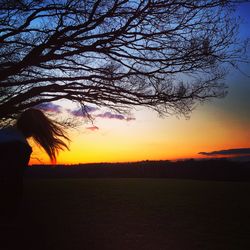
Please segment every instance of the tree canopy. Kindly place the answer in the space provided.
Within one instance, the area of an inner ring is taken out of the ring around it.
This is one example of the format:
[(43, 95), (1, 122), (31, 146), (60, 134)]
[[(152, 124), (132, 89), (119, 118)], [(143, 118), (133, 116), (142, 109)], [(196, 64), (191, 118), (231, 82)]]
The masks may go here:
[(0, 5), (0, 118), (4, 122), (13, 118), (25, 109), (44, 103), (64, 99), (80, 103), (83, 107), (89, 103), (121, 111), (134, 106), (143, 106), (151, 108), (162, 114), (188, 114), (197, 102), (211, 98), (224, 96), (226, 89), (223, 82), (228, 64), (232, 64), (241, 58), (243, 47), (237, 40), (237, 33), (238, 23), (232, 14), (236, 4), (244, 1), (194, 0), (65, 0), (60, 1), (48, 0), (1, 0)]

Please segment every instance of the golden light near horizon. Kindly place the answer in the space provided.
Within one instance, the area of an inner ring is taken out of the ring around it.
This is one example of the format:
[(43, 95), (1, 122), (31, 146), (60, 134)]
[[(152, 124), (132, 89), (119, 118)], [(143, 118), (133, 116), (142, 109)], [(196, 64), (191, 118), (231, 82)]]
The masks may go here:
[[(93, 125), (85, 122), (75, 129), (69, 130), (70, 144), (70, 151), (64, 151), (59, 153), (57, 164), (72, 164), (102, 162), (126, 162), (146, 160), (171, 160), (187, 158), (198, 158), (203, 157), (197, 153), (203, 151), (212, 151), (230, 148), (235, 148), (250, 147), (250, 127), (248, 122), (243, 122), (239, 119), (235, 119), (233, 115), (211, 106), (199, 106), (192, 114), (190, 119), (180, 118), (172, 116), (164, 118), (159, 118), (155, 112), (144, 109), (133, 113), (135, 120), (130, 121), (113, 119), (96, 118), (94, 122), (96, 129), (90, 130)], [(36, 146), (33, 146), (33, 153), (30, 164), (50, 164), (49, 159), (45, 154), (40, 152)], [(39, 160), (36, 158), (39, 154)]]

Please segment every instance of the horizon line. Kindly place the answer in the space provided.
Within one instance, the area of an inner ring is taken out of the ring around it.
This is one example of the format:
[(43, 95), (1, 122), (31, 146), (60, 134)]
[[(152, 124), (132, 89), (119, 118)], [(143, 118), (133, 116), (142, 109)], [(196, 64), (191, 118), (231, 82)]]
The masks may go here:
[[(85, 165), (104, 164), (128, 164), (133, 163), (152, 162), (176, 162), (180, 161), (197, 160), (214, 160), (218, 159), (225, 160), (230, 159), (241, 158), (242, 156), (235, 157), (231, 156), (227, 157), (223, 156), (219, 157), (213, 157), (189, 157), (185, 158), (169, 159), (153, 160), (145, 159), (147, 160), (128, 161), (113, 161), (107, 162), (109, 161), (95, 162), (69, 163), (41, 163), (29, 164), (29, 167), (42, 165), (43, 166), (58, 166), (63, 165), (68, 166), (81, 165)], [(249, 157), (250, 160), (250, 156), (246, 156)]]

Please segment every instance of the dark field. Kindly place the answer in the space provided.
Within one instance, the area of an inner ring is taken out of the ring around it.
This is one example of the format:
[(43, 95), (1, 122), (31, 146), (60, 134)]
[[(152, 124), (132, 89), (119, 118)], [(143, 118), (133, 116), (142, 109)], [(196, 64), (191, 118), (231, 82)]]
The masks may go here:
[(183, 180), (155, 179), (56, 179), (30, 180), (25, 180), (23, 209), (19, 221), (19, 229), (27, 249), (73, 249), (127, 250), (131, 249), (174, 250), (201, 249), (222, 250), (236, 249), (234, 250), (250, 249), (250, 183), (238, 182), (197, 181)]

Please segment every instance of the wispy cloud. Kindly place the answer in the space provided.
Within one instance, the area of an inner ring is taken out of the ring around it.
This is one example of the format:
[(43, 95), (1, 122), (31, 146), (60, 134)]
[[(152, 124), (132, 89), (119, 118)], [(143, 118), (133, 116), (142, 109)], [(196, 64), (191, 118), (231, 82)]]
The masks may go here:
[(104, 112), (106, 113), (96, 115), (96, 117), (98, 117), (108, 119), (112, 119), (123, 120), (128, 121), (135, 120), (135, 118), (129, 117), (125, 117), (124, 115), (120, 114), (116, 114), (109, 112)]
[(51, 103), (42, 103), (38, 105), (35, 107), (43, 111), (48, 112), (61, 113), (62, 111), (62, 107), (59, 105)]
[(92, 127), (86, 127), (86, 129), (91, 131), (95, 131), (99, 130), (99, 127), (95, 126), (90, 126)]
[(132, 117), (128, 117), (127, 116), (126, 121), (129, 121), (136, 120), (136, 118)]
[(91, 106), (86, 105), (84, 108), (80, 108), (72, 110), (68, 110), (68, 112), (72, 115), (77, 117), (81, 117), (85, 118), (86, 117), (91, 113), (95, 112), (95, 111), (99, 110), (99, 108)]
[(204, 155), (207, 156), (222, 156), (239, 155), (250, 155), (250, 148), (238, 148), (234, 149), (229, 149), (216, 151), (208, 152), (199, 152), (198, 154)]

